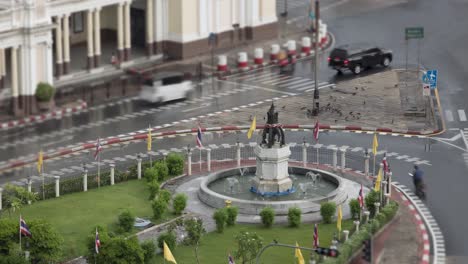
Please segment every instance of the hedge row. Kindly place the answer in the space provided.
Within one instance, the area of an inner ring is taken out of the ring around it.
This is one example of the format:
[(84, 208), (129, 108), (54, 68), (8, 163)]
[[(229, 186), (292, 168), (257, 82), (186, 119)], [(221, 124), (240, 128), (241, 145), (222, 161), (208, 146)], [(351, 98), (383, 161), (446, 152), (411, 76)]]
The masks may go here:
[(368, 223), (360, 226), (359, 232), (353, 233), (351, 237), (338, 248), (340, 253), (339, 257), (335, 258), (328, 258), (322, 263), (329, 264), (338, 264), (347, 263), (356, 251), (360, 250), (363, 244), (364, 240), (368, 239), (390, 221), (392, 220), (398, 210), (398, 203), (392, 201), (387, 205)]

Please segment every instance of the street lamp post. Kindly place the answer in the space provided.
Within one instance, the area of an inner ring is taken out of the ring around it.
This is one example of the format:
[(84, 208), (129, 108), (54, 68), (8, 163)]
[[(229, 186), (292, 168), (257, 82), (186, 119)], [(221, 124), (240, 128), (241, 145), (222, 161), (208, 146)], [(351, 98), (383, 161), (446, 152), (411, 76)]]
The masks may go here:
[[(313, 109), (312, 113), (314, 116), (318, 116), (319, 112), (319, 89), (318, 87), (319, 83), (318, 76), (319, 58), (318, 54), (319, 50), (319, 0), (315, 0), (315, 31), (314, 29), (315, 37), (315, 47), (314, 45), (315, 53), (315, 57), (314, 61), (315, 67), (315, 71), (314, 75), (315, 79), (314, 93), (313, 102)], [(312, 0), (311, 0), (311, 4), (312, 4)]]

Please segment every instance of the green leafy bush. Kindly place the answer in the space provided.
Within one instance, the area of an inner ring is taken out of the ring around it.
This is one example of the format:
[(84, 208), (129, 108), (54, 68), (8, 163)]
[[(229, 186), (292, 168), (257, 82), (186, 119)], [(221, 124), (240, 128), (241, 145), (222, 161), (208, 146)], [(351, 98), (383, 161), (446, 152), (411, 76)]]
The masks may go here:
[(335, 215), (336, 211), (336, 204), (333, 202), (324, 202), (323, 204), (322, 202), (320, 209), (320, 213), (323, 219), (324, 223), (328, 223), (326, 224), (332, 223), (333, 216)]
[(351, 218), (354, 219), (359, 219), (360, 209), (361, 211), (359, 201), (356, 199), (352, 199), (349, 201), (349, 205), (351, 214)]
[(183, 211), (185, 208), (187, 204), (187, 195), (183, 194), (184, 193), (180, 193), (176, 195), (173, 200), (173, 208), (174, 212), (176, 215), (180, 215)]
[(158, 172), (156, 168), (152, 167), (149, 167), (144, 170), (143, 176), (146, 180), (147, 182), (151, 182), (158, 181)]
[(275, 214), (274, 209), (270, 207), (264, 207), (260, 213), (261, 221), (264, 226), (269, 228), (270, 227), (272, 226), (274, 222)]
[(55, 91), (54, 87), (47, 83), (41, 82), (39, 83), (38, 84), (36, 90), (36, 94), (35, 94), (38, 101), (42, 102), (46, 102), (50, 101), (53, 96)]
[(143, 251), (144, 259), (145, 263), (151, 263), (151, 261), (155, 255), (156, 249), (156, 245), (150, 240), (141, 243), (141, 247)]
[(370, 213), (370, 217), (374, 217), (376, 210), (374, 204), (375, 203), (380, 201), (380, 192), (377, 192), (373, 190), (371, 190), (371, 192), (366, 195), (365, 198), (365, 204)]
[(169, 174), (169, 170), (167, 164), (162, 160), (160, 161), (159, 161), (154, 164), (154, 168), (157, 172), (157, 178), (159, 182), (162, 182), (168, 178)]
[(159, 247), (162, 251), (163, 249), (163, 242), (166, 242), (167, 245), (172, 252), (175, 249), (176, 245), (176, 235), (171, 231), (163, 233), (158, 237), (158, 249)]
[(235, 238), (237, 245), (237, 250), (233, 253), (236, 259), (240, 260), (240, 263), (252, 263), (255, 258), (263, 246), (263, 238), (259, 236), (255, 233), (242, 231), (235, 236)]
[(216, 210), (213, 215), (213, 219), (215, 220), (216, 225), (216, 229), (218, 233), (223, 233), (225, 226), (225, 225), (227, 218), (227, 214), (225, 208), (221, 208), (217, 210)]
[(160, 191), (158, 197), (159, 195), (159, 199), (161, 199), (167, 203), (171, 200), (171, 193), (167, 190), (164, 189)]
[(124, 232), (130, 232), (132, 229), (135, 222), (135, 216), (128, 210), (124, 210), (118, 217), (118, 222), (120, 229), (121, 227)]
[(196, 245), (200, 240), (202, 235), (206, 232), (204, 228), (203, 227), (203, 222), (201, 219), (193, 217), (193, 218), (186, 219), (183, 224), (187, 233), (187, 237), (185, 238), (184, 243), (187, 245)]
[(236, 223), (237, 218), (238, 214), (238, 208), (236, 207), (231, 206), (226, 208), (227, 217), (226, 222), (227, 226), (234, 226)]
[(153, 215), (155, 219), (160, 219), (166, 211), (167, 209), (167, 202), (163, 200), (160, 198), (153, 200), (152, 205)]
[(288, 222), (290, 227), (299, 227), (301, 223), (301, 216), (302, 212), (300, 208), (294, 207), (288, 209)]
[(169, 175), (174, 176), (180, 175), (183, 173), (184, 169), (184, 158), (182, 155), (175, 153), (171, 153), (167, 156), (166, 161), (169, 172)]
[(149, 200), (153, 200), (159, 193), (160, 189), (160, 186), (158, 182), (156, 181), (150, 181), (152, 182), (148, 182), (147, 185), (150, 193)]

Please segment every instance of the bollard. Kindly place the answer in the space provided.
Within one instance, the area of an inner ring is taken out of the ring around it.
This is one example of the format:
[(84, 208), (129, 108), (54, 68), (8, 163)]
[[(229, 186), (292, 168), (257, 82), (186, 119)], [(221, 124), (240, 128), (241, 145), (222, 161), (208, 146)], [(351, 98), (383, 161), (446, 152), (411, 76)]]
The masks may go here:
[(364, 170), (365, 176), (369, 176), (369, 164), (370, 156), (366, 151), (365, 162), (365, 166)]
[(392, 187), (391, 189), (392, 176), (392, 172), (391, 171), (386, 175), (388, 175), (387, 179), (388, 183), (388, 188), (387, 192), (388, 190), (387, 194), (391, 197), (391, 191)]
[(384, 194), (385, 199), (384, 200), (386, 206), (390, 201), (390, 196), (387, 192), (386, 194)]
[(84, 170), (83, 181), (83, 191), (86, 192), (87, 192), (88, 188), (87, 180), (88, 178), (88, 170), (86, 169)]
[(288, 55), (295, 55), (296, 53), (296, 41), (292, 40), (289, 40), (287, 43), (287, 47)]
[(239, 141), (238, 143), (237, 141), (236, 157), (237, 163), (237, 167), (240, 167), (241, 165), (241, 149)]
[(332, 162), (333, 168), (336, 172), (337, 169), (337, 150), (338, 152), (337, 148), (333, 148), (333, 158)]
[(248, 57), (246, 52), (239, 52), (238, 55), (238, 67), (240, 70), (244, 70), (248, 69)]
[(341, 149), (341, 168), (342, 172), (344, 172), (346, 167), (346, 149)]
[(364, 211), (365, 221), (365, 223), (368, 223), (369, 221), (370, 215), (370, 211)]
[(264, 53), (262, 48), (256, 48), (254, 52), (254, 61), (255, 65), (263, 65), (263, 61)]
[(187, 153), (188, 173), (187, 173), (189, 176), (192, 175), (192, 164), (191, 153), (190, 149)]
[(142, 176), (142, 160), (143, 159), (139, 158), (137, 160), (138, 164), (137, 162), (137, 176), (138, 180), (140, 180)]
[(304, 141), (302, 148), (302, 153), (303, 167), (306, 167), (307, 165), (307, 147), (305, 142)]
[(310, 37), (303, 37), (302, 40), (302, 48), (301, 52), (305, 54), (306, 56), (310, 55), (311, 49), (311, 41)]
[(271, 61), (275, 61), (278, 60), (278, 55), (280, 50), (280, 46), (278, 44), (274, 44), (272, 45), (271, 46), (271, 50), (270, 59)]
[(227, 63), (227, 56), (225, 55), (219, 55), (218, 58), (217, 71), (224, 72), (228, 70)]
[(55, 193), (56, 197), (60, 197), (60, 176), (54, 176), (55, 180)]
[(356, 233), (359, 232), (359, 227), (360, 221), (356, 220), (353, 222), (355, 226), (355, 230), (357, 231), (355, 231)]
[(347, 230), (343, 230), (344, 236), (344, 241), (347, 241), (349, 237), (349, 232), (351, 231)]
[(325, 24), (321, 24), (320, 29), (321, 36), (320, 41), (323, 46), (327, 40), (327, 25)]
[(111, 186), (115, 184), (115, 164), (111, 163), (113, 164), (110, 164), (110, 184)]
[(0, 210), (2, 210), (2, 196), (3, 188), (0, 187)]
[(379, 214), (380, 205), (382, 205), (378, 202), (376, 202), (374, 203), (375, 211), (375, 215)]
[[(28, 193), (32, 193), (32, 180), (29, 178), (27, 183), (28, 187), (27, 186)], [(31, 204), (31, 202), (32, 201), (28, 200), (28, 204)]]
[(380, 192), (381, 194), (381, 200), (380, 202), (382, 203), (382, 207), (383, 207), (387, 204), (386, 203), (384, 195), (386, 194), (386, 191), (387, 181), (382, 181), (381, 186), (382, 188)]
[(211, 172), (211, 149), (206, 149), (207, 153), (207, 171), (210, 172)]

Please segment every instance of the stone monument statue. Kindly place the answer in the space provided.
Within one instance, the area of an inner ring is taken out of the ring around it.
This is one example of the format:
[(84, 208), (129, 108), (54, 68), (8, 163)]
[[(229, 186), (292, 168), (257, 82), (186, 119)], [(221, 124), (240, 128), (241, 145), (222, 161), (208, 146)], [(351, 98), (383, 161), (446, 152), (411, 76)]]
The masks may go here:
[(262, 136), (262, 140), (261, 145), (267, 145), (269, 149), (270, 148), (276, 143), (274, 142), (279, 142), (281, 147), (285, 145), (285, 138), (283, 129), (281, 124), (279, 124), (278, 119), (278, 112), (275, 112), (275, 107), (273, 103), (272, 104), (267, 114), (267, 122), (263, 131)]

